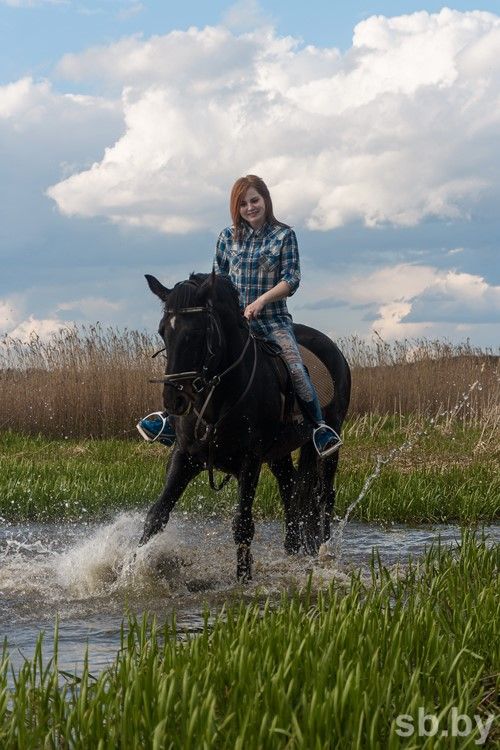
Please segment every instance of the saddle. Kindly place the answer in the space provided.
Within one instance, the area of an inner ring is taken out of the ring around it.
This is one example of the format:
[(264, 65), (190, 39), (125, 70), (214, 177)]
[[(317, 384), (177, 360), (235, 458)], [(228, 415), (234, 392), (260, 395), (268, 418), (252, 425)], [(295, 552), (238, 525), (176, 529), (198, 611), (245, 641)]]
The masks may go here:
[[(305, 418), (298, 402), (288, 364), (282, 355), (281, 347), (277, 344), (266, 339), (256, 337), (257, 344), (264, 354), (270, 357), (275, 370), (281, 394), (282, 405), (281, 414), (281, 421), (289, 424), (303, 422)], [(332, 401), (334, 394), (334, 384), (329, 371), (322, 361), (309, 349), (302, 345), (298, 344), (302, 360), (318, 395), (321, 407), (325, 407)]]

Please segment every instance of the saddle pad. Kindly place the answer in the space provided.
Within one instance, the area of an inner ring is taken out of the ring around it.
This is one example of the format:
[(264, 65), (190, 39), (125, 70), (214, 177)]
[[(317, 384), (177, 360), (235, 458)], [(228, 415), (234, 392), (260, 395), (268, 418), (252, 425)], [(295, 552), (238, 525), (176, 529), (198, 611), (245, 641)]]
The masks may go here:
[(334, 394), (334, 384), (331, 376), (328, 370), (322, 361), (310, 350), (299, 344), (299, 350), (304, 364), (308, 371), (319, 398), (321, 406), (324, 407), (332, 401)]

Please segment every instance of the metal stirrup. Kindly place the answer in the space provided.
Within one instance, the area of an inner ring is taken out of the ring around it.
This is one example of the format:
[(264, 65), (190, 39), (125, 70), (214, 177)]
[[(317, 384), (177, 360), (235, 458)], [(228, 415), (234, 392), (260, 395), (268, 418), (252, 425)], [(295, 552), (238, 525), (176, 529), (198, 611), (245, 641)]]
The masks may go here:
[[(319, 457), (324, 458), (336, 452), (342, 446), (343, 442), (337, 432), (331, 427), (325, 423), (320, 423), (313, 431), (313, 437), (312, 435), (313, 444)], [(327, 429), (335, 437), (337, 442), (332, 446), (321, 451), (316, 441), (316, 436), (317, 432), (322, 429)]]

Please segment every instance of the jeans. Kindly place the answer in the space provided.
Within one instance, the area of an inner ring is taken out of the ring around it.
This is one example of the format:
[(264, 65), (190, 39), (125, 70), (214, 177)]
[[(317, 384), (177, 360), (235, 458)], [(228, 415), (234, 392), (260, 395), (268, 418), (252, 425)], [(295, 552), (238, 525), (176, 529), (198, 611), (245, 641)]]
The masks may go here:
[[(267, 334), (267, 338), (276, 343), (281, 347), (283, 356), (288, 365), (295, 390), (298, 396), (303, 402), (308, 403), (317, 400), (317, 395), (314, 387), (303, 363), (295, 336), (292, 329), (287, 327), (280, 327)], [(319, 411), (321, 415), (321, 408)]]

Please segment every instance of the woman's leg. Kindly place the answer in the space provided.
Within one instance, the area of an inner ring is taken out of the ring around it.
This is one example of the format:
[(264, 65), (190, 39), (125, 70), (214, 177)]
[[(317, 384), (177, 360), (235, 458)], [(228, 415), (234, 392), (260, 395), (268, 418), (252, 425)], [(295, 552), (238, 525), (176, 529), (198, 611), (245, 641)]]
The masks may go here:
[(318, 453), (322, 458), (333, 453), (343, 444), (339, 435), (325, 423), (320, 404), (316, 391), (302, 360), (293, 329), (286, 327), (281, 327), (270, 332), (267, 336), (282, 348), (282, 354), (288, 365), (298, 401), (305, 416), (311, 420), (315, 426), (313, 437), (314, 443)]

